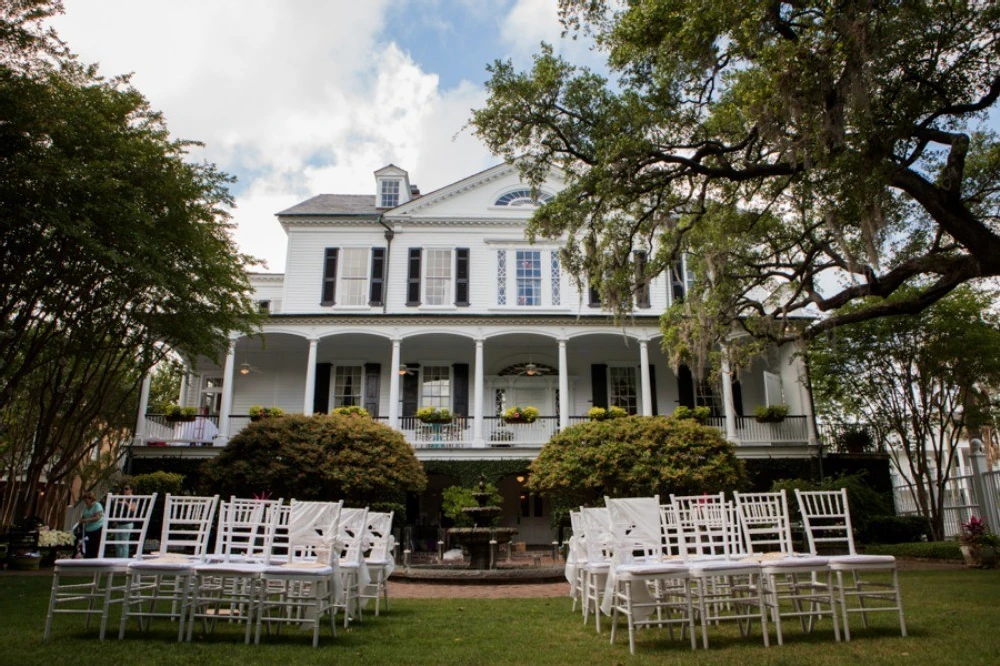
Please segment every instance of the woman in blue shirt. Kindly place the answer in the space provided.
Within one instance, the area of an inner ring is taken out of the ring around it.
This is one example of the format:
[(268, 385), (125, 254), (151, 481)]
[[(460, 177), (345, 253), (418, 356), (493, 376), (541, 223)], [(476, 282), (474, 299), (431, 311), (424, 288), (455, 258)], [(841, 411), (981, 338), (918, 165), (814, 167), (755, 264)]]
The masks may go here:
[(87, 491), (82, 498), (86, 506), (80, 520), (84, 530), (84, 558), (96, 558), (100, 555), (99, 551), (101, 532), (104, 523), (103, 506), (97, 501), (93, 492)]

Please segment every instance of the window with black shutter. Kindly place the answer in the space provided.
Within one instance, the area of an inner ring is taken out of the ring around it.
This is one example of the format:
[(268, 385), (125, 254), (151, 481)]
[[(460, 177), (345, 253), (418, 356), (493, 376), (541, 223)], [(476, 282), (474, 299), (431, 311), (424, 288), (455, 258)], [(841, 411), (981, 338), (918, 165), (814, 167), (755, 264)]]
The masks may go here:
[(384, 290), (386, 263), (386, 248), (380, 247), (374, 247), (371, 251), (371, 268), (369, 305), (376, 306), (381, 306), (384, 302)]
[(591, 281), (588, 286), (589, 297), (588, 302), (588, 307), (600, 307), (601, 303), (600, 291), (598, 286), (595, 282)]
[(338, 248), (326, 248), (325, 253), (321, 305), (334, 305), (336, 296), (337, 263), (338, 257)]
[(407, 298), (406, 306), (416, 306), (420, 305), (420, 288), (422, 248), (410, 248), (408, 256)]
[(469, 274), (470, 252), (469, 248), (456, 248), (456, 255), (455, 302), (456, 306), (466, 306), (470, 305), (469, 296)]
[(676, 304), (683, 303), (686, 295), (686, 289), (683, 263), (681, 259), (678, 259), (671, 265), (670, 272), (671, 294), (672, 304)]

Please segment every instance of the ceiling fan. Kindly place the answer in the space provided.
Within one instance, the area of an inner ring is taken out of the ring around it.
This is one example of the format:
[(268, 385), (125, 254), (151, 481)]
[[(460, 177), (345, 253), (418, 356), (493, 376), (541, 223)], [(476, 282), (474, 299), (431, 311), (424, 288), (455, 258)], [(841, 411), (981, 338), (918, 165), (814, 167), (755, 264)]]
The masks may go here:
[(240, 365), (239, 372), (240, 374), (245, 376), (254, 373), (262, 373), (259, 369), (253, 366), (249, 362), (245, 362)]
[(403, 363), (399, 365), (398, 371), (399, 376), (415, 375), (419, 367), (418, 365), (412, 365)]

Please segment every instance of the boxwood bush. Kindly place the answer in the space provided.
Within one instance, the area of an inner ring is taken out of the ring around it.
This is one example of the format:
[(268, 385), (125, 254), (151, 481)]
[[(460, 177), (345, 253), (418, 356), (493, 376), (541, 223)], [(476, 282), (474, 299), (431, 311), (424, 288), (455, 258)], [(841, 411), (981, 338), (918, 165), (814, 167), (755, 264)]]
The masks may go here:
[(551, 497), (558, 504), (568, 506), (601, 503), (604, 496), (621, 497), (659, 495), (665, 503), (672, 492), (681, 495), (707, 493), (740, 489), (745, 480), (744, 464), (736, 458), (734, 447), (717, 429), (702, 425), (691, 419), (633, 416), (578, 424), (561, 431), (546, 444), (530, 467), (529, 490)]
[(275, 498), (310, 500), (343, 500), (352, 506), (389, 502), (395, 504), (406, 491), (421, 491), (426, 485), (426, 476), (422, 466), (401, 433), (370, 419), (347, 415), (318, 415), (291, 415), (252, 423), (231, 439), (219, 456), (205, 466), (204, 476), (212, 492), (245, 497), (266, 493)]

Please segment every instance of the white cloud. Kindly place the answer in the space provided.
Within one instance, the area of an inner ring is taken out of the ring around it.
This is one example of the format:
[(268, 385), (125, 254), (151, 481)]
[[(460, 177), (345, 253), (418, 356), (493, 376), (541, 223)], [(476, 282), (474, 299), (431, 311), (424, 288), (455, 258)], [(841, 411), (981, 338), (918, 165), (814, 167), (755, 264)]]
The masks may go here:
[(466, 83), (441, 96), (437, 75), (425, 72), (393, 44), (384, 42), (385, 13), (395, 7), (386, 0), (368, 0), (356, 3), (305, 0), (283, 3), (261, 0), (174, 0), (168, 3), (150, 0), (91, 0), (85, 3), (68, 3), (67, 14), (53, 22), (63, 38), (87, 62), (99, 62), (105, 76), (135, 71), (133, 82), (165, 116), (174, 136), (206, 142), (206, 149), (194, 154), (238, 175), (235, 237), (244, 251), (267, 260), (271, 272), (285, 270), (285, 238), (273, 214), (319, 192), (374, 193), (373, 171), (391, 161), (408, 170), (425, 193), (493, 163), (483, 147), (467, 133), (451, 141), (468, 118), (470, 108), (483, 102), (482, 90)]

